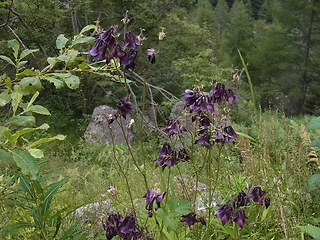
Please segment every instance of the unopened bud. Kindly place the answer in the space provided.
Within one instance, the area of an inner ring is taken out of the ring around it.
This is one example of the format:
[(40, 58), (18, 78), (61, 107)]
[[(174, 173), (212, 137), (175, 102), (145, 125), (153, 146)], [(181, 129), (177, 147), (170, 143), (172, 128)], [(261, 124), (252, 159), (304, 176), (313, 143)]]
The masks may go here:
[(247, 184), (247, 189), (250, 190), (252, 188), (253, 184), (250, 182), (251, 183)]
[(140, 33), (137, 37), (140, 43), (145, 40), (147, 39), (143, 34), (143, 32), (146, 30), (141, 28), (140, 31)]
[(109, 125), (115, 120), (115, 117), (111, 114), (109, 114), (105, 116)]
[(126, 10), (125, 17), (121, 20), (124, 24), (128, 24), (130, 21), (130, 19), (128, 17), (128, 12), (130, 11)]
[(134, 119), (131, 119), (127, 126), (125, 127), (128, 129), (130, 129), (134, 123)]
[(163, 40), (164, 39), (166, 35), (164, 31), (165, 28), (163, 27), (161, 27), (161, 31), (159, 33), (159, 40)]

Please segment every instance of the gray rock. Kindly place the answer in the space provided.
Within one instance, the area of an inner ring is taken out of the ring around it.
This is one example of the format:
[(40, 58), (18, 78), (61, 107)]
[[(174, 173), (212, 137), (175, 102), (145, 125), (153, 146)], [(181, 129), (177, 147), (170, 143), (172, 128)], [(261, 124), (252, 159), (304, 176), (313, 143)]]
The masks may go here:
[(130, 117), (128, 116), (126, 120), (122, 117), (118, 117), (114, 122), (110, 124), (111, 130), (109, 127), (106, 117), (107, 115), (116, 113), (114, 109), (108, 106), (102, 105), (103, 106), (96, 107), (93, 112), (91, 120), (84, 134), (84, 138), (87, 142), (103, 144), (112, 144), (112, 136), (113, 136), (115, 144), (126, 143), (125, 138), (121, 126), (123, 127), (126, 137), (130, 143), (132, 143), (134, 135), (131, 128), (128, 130), (126, 126), (130, 123)]
[(95, 221), (98, 219), (104, 219), (105, 217), (117, 212), (112, 208), (111, 204), (111, 200), (105, 200), (103, 201), (94, 203), (86, 205), (76, 209), (74, 213), (75, 218), (81, 222), (85, 223), (88, 222)]
[(182, 125), (189, 131), (194, 131), (194, 124), (191, 119), (191, 115), (184, 109), (185, 103), (184, 101), (180, 101), (178, 102), (173, 105), (169, 118), (171, 120), (179, 120)]

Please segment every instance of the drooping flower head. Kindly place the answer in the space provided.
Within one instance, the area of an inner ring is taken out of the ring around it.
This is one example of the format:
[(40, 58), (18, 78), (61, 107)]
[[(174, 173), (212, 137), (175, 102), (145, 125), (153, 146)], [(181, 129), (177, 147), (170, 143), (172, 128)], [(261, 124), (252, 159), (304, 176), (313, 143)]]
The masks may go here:
[(218, 210), (217, 211), (216, 215), (221, 221), (223, 225), (224, 226), (228, 221), (232, 221), (233, 213), (233, 208), (230, 203), (227, 203), (223, 205), (220, 205)]
[(138, 50), (138, 46), (140, 46), (140, 42), (137, 37), (133, 33), (129, 31), (130, 32), (126, 32), (125, 35), (124, 45), (123, 48), (126, 49), (132, 49), (136, 51)]
[(198, 133), (199, 138), (195, 141), (195, 144), (203, 145), (204, 146), (208, 149), (210, 149), (210, 147), (215, 143), (211, 141), (211, 135), (212, 135), (208, 129), (209, 128), (205, 128), (201, 130)]
[(130, 101), (128, 96), (125, 97), (119, 101), (116, 105), (117, 110), (124, 119), (126, 119), (126, 116), (131, 112), (133, 112), (132, 107), (132, 103)]
[(178, 151), (173, 150), (169, 144), (168, 143), (164, 143), (163, 147), (159, 150), (158, 155), (159, 157), (155, 160), (157, 165), (158, 166), (162, 166), (163, 170), (166, 166), (171, 167), (177, 164), (181, 161), (187, 161), (189, 160), (189, 156), (187, 154), (186, 150), (184, 149), (183, 148)]
[(234, 204), (234, 208), (237, 208), (245, 206), (250, 202), (250, 200), (245, 192), (242, 190), (235, 199)]
[(139, 230), (138, 232), (138, 228), (136, 225), (136, 220), (134, 216), (132, 215), (128, 215), (121, 223), (119, 227), (119, 235), (122, 239), (127, 240), (135, 240), (141, 237), (142, 235), (142, 234)]
[(121, 65), (125, 66), (125, 69), (132, 69), (132, 71), (135, 67), (135, 60), (137, 56), (138, 52), (137, 51), (133, 49), (129, 49), (122, 58), (120, 62), (121, 64)]
[(105, 224), (103, 224), (104, 229), (106, 232), (106, 236), (108, 240), (112, 239), (113, 237), (118, 235), (119, 233), (119, 229), (120, 225), (123, 221), (123, 219), (121, 215), (119, 214), (113, 214), (109, 216)]
[(243, 209), (239, 209), (239, 210), (235, 212), (233, 220), (240, 228), (243, 228), (244, 223), (246, 222), (246, 218), (247, 218), (245, 215), (245, 213)]
[(187, 131), (184, 126), (181, 125), (179, 120), (169, 120), (166, 124), (161, 130), (167, 133), (169, 137), (175, 134), (179, 134), (183, 132)]
[(142, 197), (145, 198), (146, 198), (146, 209), (152, 212), (153, 206), (154, 201), (156, 201), (157, 207), (155, 209), (156, 211), (159, 207), (160, 209), (160, 204), (163, 199), (165, 195), (165, 192), (163, 192), (159, 194), (152, 188), (148, 189), (146, 194)]
[(99, 38), (95, 40), (95, 44), (94, 45), (91, 49), (90, 51), (90, 55), (94, 56), (94, 57), (96, 61), (100, 61), (106, 59), (106, 52), (108, 47), (112, 47), (115, 42), (115, 39), (113, 35), (114, 29), (115, 31), (114, 27), (112, 27), (107, 30), (102, 32), (99, 36)]
[(197, 222), (200, 221), (196, 218), (196, 214), (195, 212), (191, 212), (191, 213), (182, 216), (182, 220), (179, 221), (181, 222), (185, 222), (189, 227), (189, 228)]
[(262, 190), (260, 186), (258, 186), (249, 191), (248, 197), (249, 199), (253, 199), (254, 202), (259, 202), (257, 203), (263, 204), (264, 196), (266, 193), (266, 192)]

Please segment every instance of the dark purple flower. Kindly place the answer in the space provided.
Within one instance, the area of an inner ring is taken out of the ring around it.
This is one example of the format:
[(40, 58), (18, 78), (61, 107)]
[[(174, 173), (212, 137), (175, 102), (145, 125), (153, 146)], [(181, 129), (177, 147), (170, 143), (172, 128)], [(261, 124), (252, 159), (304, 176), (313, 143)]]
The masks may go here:
[(203, 217), (199, 217), (198, 219), (201, 224), (205, 226), (206, 226), (206, 222), (204, 218)]
[(135, 60), (138, 52), (137, 51), (133, 49), (129, 49), (122, 58), (120, 62), (121, 64), (121, 65), (125, 66), (126, 69), (131, 69), (133, 70), (135, 66)]
[(195, 144), (203, 145), (208, 149), (210, 149), (211, 145), (211, 134), (207, 128), (200, 130), (198, 133), (199, 138), (195, 141)]
[(227, 89), (225, 92), (225, 100), (229, 102), (230, 103), (234, 103), (236, 101), (237, 97), (231, 89)]
[(244, 223), (246, 222), (246, 218), (247, 218), (245, 215), (245, 213), (243, 209), (240, 209), (236, 212), (235, 212), (233, 220), (239, 227), (243, 228)]
[(189, 228), (197, 222), (200, 221), (196, 218), (196, 214), (195, 212), (191, 212), (191, 213), (182, 216), (182, 220), (179, 222), (185, 222), (189, 227)]
[(250, 200), (245, 192), (242, 190), (235, 199), (234, 204), (235, 206), (233, 207), (238, 208), (244, 206), (246, 206), (250, 201)]
[(169, 137), (173, 135), (174, 134), (179, 134), (185, 131), (187, 131), (184, 126), (181, 125), (179, 120), (169, 120), (166, 124), (161, 130), (167, 133)]
[(233, 211), (233, 207), (228, 203), (227, 203), (223, 205), (220, 205), (218, 210), (217, 211), (216, 215), (221, 221), (223, 225), (224, 226), (228, 221), (232, 221)]
[(114, 28), (112, 27), (107, 30), (102, 32), (99, 37), (99, 38), (95, 40), (95, 44), (94, 45), (91, 49), (90, 51), (90, 55), (94, 56), (94, 57), (96, 61), (100, 61), (104, 59), (106, 59), (106, 55), (107, 47), (111, 46), (115, 43), (115, 39), (113, 36)]
[(148, 57), (149, 63), (150, 61), (153, 65), (155, 62), (155, 53), (156, 55), (155, 50), (154, 48), (151, 48), (146, 50), (146, 54)]
[(233, 126), (228, 126), (224, 128), (224, 143), (230, 142), (234, 142), (236, 138), (237, 140), (238, 138), (238, 137), (233, 128), (231, 127)]
[(167, 143), (165, 143), (158, 153), (159, 157), (156, 160), (156, 162), (158, 166), (162, 166), (163, 170), (166, 166), (171, 167), (175, 165), (180, 161), (188, 161), (189, 157), (184, 149), (180, 149), (178, 152), (172, 149), (170, 145)]
[(193, 91), (193, 90), (188, 89), (184, 91), (186, 92), (179, 95), (184, 97), (184, 101), (186, 102), (186, 107), (188, 107), (195, 103), (196, 99), (198, 98), (198, 94)]
[(125, 53), (122, 49), (120, 45), (121, 44), (115, 43), (112, 48), (111, 55), (116, 58), (119, 58), (121, 60), (123, 57)]
[(119, 231), (120, 224), (122, 223), (123, 219), (120, 214), (113, 214), (109, 216), (105, 224), (103, 224), (104, 229), (106, 232), (106, 236), (108, 240), (112, 239), (114, 236), (118, 235)]
[(269, 197), (265, 197), (264, 200), (265, 205), (266, 209), (270, 206), (270, 198)]
[(263, 204), (264, 194), (265, 196), (266, 192), (262, 190), (260, 186), (258, 186), (253, 189), (249, 191), (248, 197), (249, 199), (253, 199), (254, 202), (259, 202), (257, 203)]
[(164, 198), (164, 197), (166, 193), (167, 192), (162, 192), (162, 193), (157, 195), (156, 197), (156, 201), (157, 207), (154, 209), (156, 210), (160, 208), (161, 207), (160, 204)]
[(119, 227), (119, 232), (122, 234), (127, 234), (131, 232), (135, 231), (136, 227), (135, 222), (135, 217), (132, 215), (128, 215), (122, 222)]
[(132, 49), (136, 51), (138, 50), (138, 46), (140, 45), (140, 42), (136, 36), (131, 32), (126, 32), (125, 35), (124, 45), (123, 48), (126, 49)]
[(123, 118), (126, 119), (126, 115), (130, 113), (131, 112), (133, 112), (132, 107), (132, 103), (130, 101), (128, 96), (125, 97), (119, 101), (116, 105), (117, 109), (120, 113)]
[(157, 206), (155, 210), (158, 210), (156, 209), (160, 208), (160, 204), (163, 199), (165, 195), (165, 192), (160, 193), (162, 194), (157, 194), (157, 192), (152, 188), (151, 188), (147, 190), (147, 193), (142, 197), (145, 198), (146, 198), (146, 209), (150, 211), (152, 211), (154, 201), (156, 201)]
[(211, 91), (211, 95), (212, 93), (214, 98), (214, 100), (215, 102), (220, 103), (223, 98), (224, 98), (225, 94), (225, 85), (220, 83), (218, 83), (217, 85), (216, 83), (215, 89), (214, 87), (213, 93)]
[(200, 114), (199, 119), (199, 127), (201, 127), (208, 128), (211, 124), (212, 123), (210, 119), (204, 114)]

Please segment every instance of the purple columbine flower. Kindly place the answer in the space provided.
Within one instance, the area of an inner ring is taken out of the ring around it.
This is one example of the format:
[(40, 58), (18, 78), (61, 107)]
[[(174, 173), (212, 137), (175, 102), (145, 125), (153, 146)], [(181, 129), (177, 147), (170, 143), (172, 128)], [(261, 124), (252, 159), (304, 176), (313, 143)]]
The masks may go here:
[(236, 212), (235, 212), (233, 220), (240, 228), (243, 228), (244, 223), (246, 222), (246, 218), (247, 218), (245, 215), (245, 213), (243, 209), (240, 209)]
[(211, 134), (207, 128), (200, 130), (198, 133), (199, 138), (195, 141), (195, 144), (203, 145), (204, 146), (208, 149), (212, 146), (211, 141)]
[(123, 48), (126, 49), (132, 49), (136, 51), (138, 50), (138, 46), (140, 46), (140, 42), (136, 36), (131, 32), (126, 32), (125, 35), (124, 45)]
[(196, 214), (195, 212), (191, 212), (191, 213), (182, 216), (182, 220), (179, 221), (181, 222), (185, 222), (189, 227), (189, 228), (197, 222), (200, 221), (196, 218)]
[(234, 94), (234, 93), (231, 89), (227, 89), (225, 92), (225, 100), (229, 102), (230, 103), (234, 103), (238, 97), (238, 96)]
[(155, 209), (156, 211), (159, 207), (160, 209), (160, 204), (164, 197), (166, 193), (164, 192), (160, 193), (162, 194), (157, 194), (157, 193), (153, 188), (149, 188), (151, 189), (148, 189), (146, 194), (142, 197), (145, 198), (146, 198), (146, 209), (152, 212), (153, 206), (154, 201), (156, 201), (157, 207)]
[(264, 190), (263, 192), (260, 186), (258, 186), (253, 189), (249, 191), (248, 197), (249, 199), (253, 199), (254, 202), (259, 202), (257, 203), (263, 204), (264, 196), (266, 193)]
[(146, 54), (148, 57), (149, 63), (150, 61), (153, 65), (155, 62), (155, 55), (156, 53), (154, 48), (151, 48), (146, 50)]
[(126, 69), (129, 70), (127, 69), (132, 69), (132, 71), (135, 67), (135, 60), (138, 53), (137, 51), (133, 49), (129, 49), (122, 58), (120, 62), (121, 64), (121, 65), (125, 66)]
[(238, 138), (238, 136), (237, 135), (232, 127), (233, 126), (228, 126), (224, 128), (224, 144), (226, 144), (228, 142), (234, 142), (236, 138), (237, 140)]
[(189, 157), (186, 152), (183, 148), (178, 151), (178, 152), (172, 149), (170, 145), (168, 143), (164, 143), (163, 147), (159, 150), (158, 155), (159, 157), (155, 160), (157, 164), (157, 166), (162, 166), (163, 170), (166, 166), (171, 167), (175, 165), (180, 161), (188, 161), (189, 159)]
[(237, 208), (245, 206), (250, 202), (250, 200), (245, 192), (242, 190), (235, 199), (234, 204), (234, 208)]
[(100, 61), (104, 59), (106, 59), (106, 55), (107, 47), (113, 46), (114, 42), (115, 44), (115, 39), (113, 35), (113, 33), (115, 29), (112, 27), (107, 30), (102, 32), (99, 36), (99, 38), (95, 40), (95, 43), (93, 47), (92, 47), (90, 51), (90, 55), (94, 56), (94, 57), (96, 61)]
[(223, 98), (224, 98), (225, 94), (225, 85), (221, 83), (217, 83), (215, 87), (212, 93), (211, 91), (210, 93), (213, 94), (214, 100), (215, 102), (220, 103)]
[(122, 239), (127, 240), (135, 240), (141, 237), (142, 236), (141, 232), (137, 230), (136, 221), (135, 217), (132, 215), (128, 215), (121, 223), (119, 227), (119, 234), (118, 234)]
[(183, 132), (187, 131), (184, 126), (181, 125), (179, 120), (169, 120), (166, 124), (161, 130), (167, 133), (169, 137), (173, 135), (174, 134), (179, 134)]
[(130, 101), (128, 96), (125, 97), (119, 101), (116, 105), (116, 107), (118, 111), (125, 120), (128, 113), (133, 112), (132, 107), (132, 103)]
[(123, 57), (125, 53), (122, 49), (119, 43), (115, 43), (112, 48), (111, 53), (112, 56), (116, 58), (119, 58), (121, 60)]
[(198, 96), (199, 95), (192, 90), (188, 89), (184, 91), (186, 92), (179, 95), (184, 97), (184, 101), (186, 102), (186, 107), (188, 107), (195, 103), (198, 97)]
[(220, 205), (218, 210), (217, 211), (216, 215), (221, 221), (223, 225), (224, 226), (228, 221), (232, 221), (233, 219), (233, 207), (229, 204), (231, 203), (227, 203), (223, 205)]
[(112, 239), (113, 237), (118, 235), (120, 226), (123, 221), (123, 219), (120, 214), (113, 214), (109, 216), (105, 224), (103, 224), (104, 229), (106, 232), (106, 236), (108, 240)]

